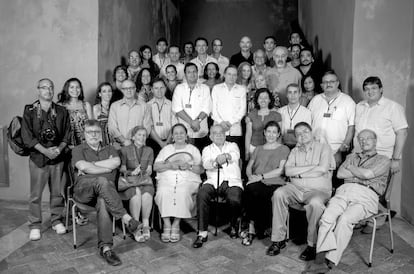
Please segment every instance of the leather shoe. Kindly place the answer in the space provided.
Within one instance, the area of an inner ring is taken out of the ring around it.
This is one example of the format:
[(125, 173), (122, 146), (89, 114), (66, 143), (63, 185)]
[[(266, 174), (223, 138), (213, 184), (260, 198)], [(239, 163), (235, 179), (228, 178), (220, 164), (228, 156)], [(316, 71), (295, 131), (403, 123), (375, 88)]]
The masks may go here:
[(286, 242), (284, 241), (280, 241), (278, 242), (272, 242), (272, 243), (269, 247), (266, 252), (267, 255), (272, 256), (278, 255), (280, 252), (280, 250), (286, 247)]
[(237, 228), (236, 230), (236, 228), (232, 226), (229, 234), (230, 236), (230, 238), (234, 239), (238, 238)]
[(315, 259), (316, 255), (316, 249), (315, 247), (307, 246), (305, 250), (303, 251), (299, 257), (301, 260), (306, 261), (310, 261)]
[(198, 248), (202, 247), (203, 243), (207, 242), (208, 238), (208, 236), (204, 237), (203, 237), (200, 235), (198, 235), (193, 243), (193, 248)]
[(102, 247), (100, 250), (100, 256), (104, 258), (109, 265), (116, 266), (121, 264), (122, 263), (120, 259), (116, 253), (112, 250), (110, 249), (104, 252)]

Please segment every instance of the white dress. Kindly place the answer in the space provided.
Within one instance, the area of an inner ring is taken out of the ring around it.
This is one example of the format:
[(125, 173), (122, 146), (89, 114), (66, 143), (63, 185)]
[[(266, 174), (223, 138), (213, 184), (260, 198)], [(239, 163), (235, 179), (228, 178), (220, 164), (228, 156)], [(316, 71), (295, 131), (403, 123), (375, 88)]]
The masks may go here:
[[(155, 201), (160, 211), (162, 217), (192, 218), (192, 211), (196, 202), (196, 197), (201, 179), (199, 175), (189, 170), (168, 170), (166, 171), (157, 173), (157, 188), (155, 197)], [(178, 152), (189, 152), (193, 157), (193, 165), (201, 165), (201, 155), (199, 151), (195, 146), (188, 144), (182, 149), (176, 149), (173, 144), (171, 144), (164, 147), (157, 156), (155, 163), (165, 161), (166, 158), (172, 154)]]

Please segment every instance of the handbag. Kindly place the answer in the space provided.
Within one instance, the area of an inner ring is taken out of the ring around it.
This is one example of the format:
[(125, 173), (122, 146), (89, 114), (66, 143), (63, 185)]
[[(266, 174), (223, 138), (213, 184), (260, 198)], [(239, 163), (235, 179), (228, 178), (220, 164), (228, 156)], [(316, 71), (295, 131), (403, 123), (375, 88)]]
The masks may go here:
[[(147, 173), (143, 170), (142, 169), (139, 175), (135, 175), (127, 174), (131, 172), (128, 172), (120, 177), (118, 181), (118, 191), (123, 191), (128, 189), (128, 188), (140, 186), (153, 185), (151, 178), (146, 174)], [(143, 152), (142, 150), (139, 156), (138, 154), (135, 148), (134, 147), (136, 167), (137, 166), (141, 163), (137, 160), (142, 158), (142, 154)]]

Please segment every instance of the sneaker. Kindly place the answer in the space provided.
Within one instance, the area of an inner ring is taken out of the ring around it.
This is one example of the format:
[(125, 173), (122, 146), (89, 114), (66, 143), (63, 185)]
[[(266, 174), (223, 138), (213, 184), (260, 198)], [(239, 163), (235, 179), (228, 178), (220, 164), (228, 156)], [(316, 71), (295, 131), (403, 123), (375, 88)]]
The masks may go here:
[(41, 234), (40, 229), (34, 228), (36, 229), (31, 229), (30, 231), (29, 238), (31, 241), (35, 241), (40, 240), (41, 236)]
[(52, 225), (52, 229), (56, 231), (57, 234), (62, 235), (60, 234), (64, 234), (66, 233), (66, 229), (64, 225), (61, 223), (59, 223), (57, 224), (53, 226)]
[(140, 243), (146, 242), (145, 241), (145, 239), (142, 233), (142, 230), (141, 229), (137, 229), (133, 234), (135, 241), (139, 242)]
[(266, 252), (267, 255), (272, 256), (278, 255), (280, 252), (280, 250), (286, 247), (286, 242), (284, 241), (280, 241), (278, 242), (272, 242), (272, 243), (269, 247)]
[(104, 253), (102, 247), (100, 250), (100, 256), (104, 258), (109, 265), (116, 266), (121, 264), (122, 263), (120, 259), (116, 253), (111, 249), (107, 250)]

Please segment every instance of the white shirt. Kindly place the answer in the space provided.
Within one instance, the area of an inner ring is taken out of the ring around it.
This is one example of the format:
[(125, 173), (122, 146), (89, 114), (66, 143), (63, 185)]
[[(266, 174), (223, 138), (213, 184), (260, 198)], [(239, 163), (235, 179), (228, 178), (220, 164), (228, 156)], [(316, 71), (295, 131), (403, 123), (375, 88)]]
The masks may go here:
[(322, 143), (328, 143), (331, 147), (333, 153), (336, 153), (344, 141), (348, 127), (354, 125), (355, 113), (355, 103), (351, 97), (344, 93), (340, 92), (337, 96), (328, 103), (324, 94), (318, 94), (312, 99), (308, 106), (312, 114), (312, 127), (314, 136), (316, 140)]
[(212, 102), (213, 106), (212, 111), (212, 119), (218, 124), (224, 121), (229, 121), (232, 125), (229, 131), (226, 132), (226, 135), (235, 136), (242, 136), (241, 120), (246, 113), (246, 89), (243, 85), (234, 84), (230, 91), (226, 83), (222, 83), (214, 86), (212, 90)]
[(155, 54), (152, 58), (152, 60), (157, 64), (160, 69), (164, 66), (165, 63), (169, 63), (170, 61), (170, 59), (167, 54), (165, 54), (165, 58), (161, 59), (159, 53)]
[[(183, 110), (187, 113), (192, 120), (196, 119), (201, 112), (205, 112), (208, 116), (211, 112), (211, 101), (210, 90), (207, 85), (197, 83), (191, 92), (189, 85), (185, 82), (177, 85), (174, 91), (172, 102), (172, 111), (176, 114)], [(183, 123), (187, 128), (188, 132), (188, 136), (191, 138), (201, 138), (206, 136), (208, 133), (207, 117), (200, 122), (200, 129), (198, 132), (194, 132), (189, 124), (179, 117), (177, 116), (179, 123)]]
[[(177, 64), (173, 64), (175, 67), (177, 71), (177, 79), (181, 81), (184, 79), (184, 67), (185, 65), (179, 62)], [(163, 67), (160, 68), (160, 76), (166, 77), (166, 67), (171, 64), (171, 61), (169, 59), (167, 63), (166, 61), (163, 66)]]
[(200, 60), (198, 56), (190, 61), (195, 64), (196, 64), (197, 68), (198, 68), (198, 72), (199, 78), (203, 77), (204, 73), (204, 69), (205, 65), (211, 62), (216, 63), (217, 65), (217, 60), (214, 58), (208, 55), (207, 55), (205, 63)]
[(224, 71), (227, 66), (229, 66), (229, 59), (226, 57), (220, 54), (218, 58), (215, 58), (215, 57), (211, 55), (211, 57), (215, 59), (217, 64), (218, 64), (219, 68), (219, 72), (221, 77), (225, 76), (224, 75)]
[(277, 111), (281, 114), (282, 118), (281, 126), (282, 134), (284, 134), (289, 130), (293, 130), (295, 125), (300, 122), (305, 122), (311, 125), (311, 111), (305, 107), (299, 104), (298, 107), (297, 107), (292, 110), (288, 105), (282, 107)]
[(382, 96), (378, 102), (374, 105), (370, 107), (366, 100), (359, 102), (356, 106), (355, 126), (354, 149), (355, 153), (361, 151), (357, 137), (358, 133), (365, 129), (373, 130), (377, 135), (376, 151), (380, 154), (392, 158), (396, 137), (395, 132), (402, 129), (408, 128), (408, 125), (404, 109), (401, 105), (389, 99)]
[(222, 165), (222, 169), (220, 169), (220, 177), (219, 186), (224, 181), (228, 181), (228, 187), (236, 186), (243, 189), (241, 178), (241, 173), (239, 165), (240, 154), (239, 149), (236, 143), (226, 141), (221, 149), (213, 143), (204, 148), (202, 152), (202, 163), (204, 168), (206, 169), (207, 179), (204, 183), (210, 184), (217, 188), (217, 170), (215, 160), (218, 155), (225, 153), (231, 154), (231, 159), (229, 162)]

